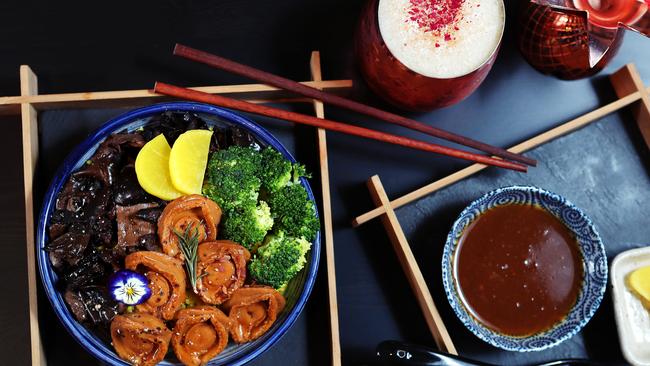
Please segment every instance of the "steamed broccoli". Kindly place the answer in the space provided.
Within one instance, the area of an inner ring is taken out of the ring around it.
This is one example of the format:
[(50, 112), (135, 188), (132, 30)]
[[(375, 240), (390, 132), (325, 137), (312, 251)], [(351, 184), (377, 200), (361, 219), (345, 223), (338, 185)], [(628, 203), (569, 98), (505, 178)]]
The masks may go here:
[(300, 177), (307, 176), (304, 166), (297, 164), (293, 164), (288, 160), (278, 151), (270, 147), (268, 147), (261, 151), (261, 167), (259, 172), (259, 176), (262, 182), (262, 188), (268, 193), (274, 192), (285, 186), (293, 180), (293, 182), (297, 182)]
[(262, 246), (258, 248), (257, 252), (249, 264), (249, 273), (255, 281), (261, 284), (269, 285), (277, 289), (281, 288), (303, 268), (306, 262), (305, 254), (310, 250), (311, 243), (303, 238), (298, 238), (287, 236), (281, 230), (274, 234), (269, 235)]
[(203, 189), (203, 193), (211, 199), (218, 203), (224, 211), (229, 211), (238, 207), (254, 207), (257, 201), (261, 182), (258, 177), (258, 173), (261, 163), (261, 156), (255, 149), (233, 146), (225, 150), (220, 150), (212, 154), (208, 163), (206, 177)]
[(268, 192), (272, 192), (277, 190), (286, 185), (290, 181), (292, 174), (292, 163), (284, 158), (281, 153), (272, 148), (268, 147), (261, 151), (262, 159), (261, 170), (258, 172), (262, 182), (262, 188)]
[[(291, 163), (279, 152), (269, 147), (260, 152), (250, 147), (232, 146), (225, 150), (220, 150), (212, 154), (208, 163), (203, 193), (220, 205), (224, 212), (221, 236), (239, 243), (250, 250), (255, 250), (258, 244), (262, 242), (267, 233), (274, 225), (289, 236), (311, 241), (319, 229), (319, 222), (314, 204), (310, 200), (304, 187), (299, 184), (300, 177), (307, 176), (304, 166)], [(262, 192), (261, 198), (269, 202), (259, 201), (261, 188)]]
[(273, 219), (271, 215), (270, 209), (266, 202), (260, 201), (257, 206), (245, 206), (236, 208), (227, 212), (225, 216), (222, 228), (222, 236), (227, 239), (234, 241), (245, 247), (249, 250), (253, 250), (257, 244), (261, 243), (266, 235), (273, 225)]
[(310, 200), (304, 187), (299, 184), (290, 184), (271, 194), (268, 198), (268, 202), (275, 221), (275, 227), (280, 230), (283, 230), (287, 235), (295, 237), (301, 237), (309, 241), (313, 240), (320, 227), (320, 223), (315, 208), (314, 203)]

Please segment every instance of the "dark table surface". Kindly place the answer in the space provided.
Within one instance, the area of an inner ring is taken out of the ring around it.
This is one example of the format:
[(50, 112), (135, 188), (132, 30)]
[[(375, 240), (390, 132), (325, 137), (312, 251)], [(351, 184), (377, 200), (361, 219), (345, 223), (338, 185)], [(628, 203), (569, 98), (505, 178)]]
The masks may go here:
[[(18, 65), (29, 64), (39, 76), (40, 93), (49, 93), (149, 88), (156, 79), (187, 85), (229, 84), (249, 81), (171, 57), (171, 48), (176, 41), (201, 48), (298, 80), (309, 79), (308, 59), (311, 50), (321, 50), (325, 79), (355, 78), (353, 97), (389, 109), (367, 92), (355, 69), (350, 40), (362, 1), (352, 0), (316, 0), (252, 1), (248, 0), (184, 1), (41, 2), (24, 0), (0, 2), (0, 96), (19, 94)], [(534, 184), (563, 194), (590, 214), (603, 237), (610, 260), (625, 249), (648, 244), (650, 203), (647, 147), (643, 144), (630, 114), (624, 112), (530, 152), (541, 164), (526, 176), (492, 169), (398, 210), (398, 215), (438, 306), (461, 354), (497, 364), (525, 364), (565, 357), (592, 358), (609, 364), (624, 363), (619, 347), (609, 292), (594, 318), (579, 335), (548, 351), (522, 354), (502, 351), (483, 343), (462, 327), (452, 312), (443, 294), (439, 266), (445, 236), (453, 220), (469, 201), (496, 187), (512, 184)], [(467, 166), (465, 162), (331, 133), (329, 143), (337, 277), (343, 363), (352, 365), (372, 361), (374, 346), (383, 339), (396, 339), (434, 346), (423, 318), (380, 223), (376, 220), (357, 229), (350, 228), (350, 218), (373, 208), (364, 181), (373, 174), (379, 174), (392, 198)], [(507, 30), (497, 62), (484, 84), (471, 97), (454, 107), (414, 116), (420, 120), (501, 146), (509, 146), (614, 99), (614, 94), (605, 76), (628, 62), (635, 62), (646, 83), (650, 82), (650, 41), (630, 32), (619, 55), (600, 76), (570, 83), (541, 75), (528, 66), (516, 51), (514, 19), (516, 1), (509, 1)], [(29, 348), (20, 129), (18, 118), (1, 118), (0, 155), (5, 166), (0, 183), (0, 241), (4, 250), (0, 284), (0, 358), (3, 364), (28, 365)], [(330, 363), (326, 282), (323, 259), (316, 286), (304, 312), (290, 331), (276, 345), (251, 364), (305, 365)], [(54, 171), (71, 148), (104, 121), (123, 110), (48, 111), (40, 115), (40, 157), (35, 186), (37, 204)], [(40, 319), (46, 357), (51, 365), (85, 365), (97, 363), (64, 331), (41, 292)], [(318, 171), (314, 131), (276, 121), (261, 120), (314, 172)], [(417, 134), (328, 107), (327, 116), (418, 138)], [(291, 108), (308, 113), (308, 105)]]

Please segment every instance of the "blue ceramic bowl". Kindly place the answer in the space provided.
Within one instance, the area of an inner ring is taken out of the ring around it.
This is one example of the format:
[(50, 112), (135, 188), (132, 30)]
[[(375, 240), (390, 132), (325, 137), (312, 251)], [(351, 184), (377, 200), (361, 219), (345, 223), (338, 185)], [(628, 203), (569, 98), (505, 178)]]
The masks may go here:
[[(442, 270), (443, 284), (449, 303), (462, 323), (479, 338), (492, 345), (506, 350), (523, 352), (543, 350), (556, 345), (576, 334), (592, 317), (601, 303), (607, 285), (607, 259), (604, 247), (598, 233), (589, 218), (578, 208), (561, 196), (536, 187), (520, 186), (512, 186), (491, 191), (473, 202), (464, 209), (454, 224), (447, 238), (442, 260)], [(500, 334), (486, 327), (471, 315), (461, 300), (454, 274), (455, 255), (462, 232), (480, 215), (490, 208), (511, 204), (535, 205), (544, 209), (562, 221), (574, 234), (578, 242), (583, 261), (583, 282), (576, 303), (564, 319), (550, 329), (531, 336), (517, 337)]]
[[(184, 102), (173, 102), (153, 105), (128, 112), (109, 121), (75, 148), (60, 167), (47, 191), (40, 214), (37, 230), (38, 261), (41, 278), (47, 295), (59, 319), (76, 340), (90, 353), (103, 362), (113, 365), (129, 365), (117, 356), (111, 345), (103, 341), (75, 320), (55, 285), (58, 279), (50, 263), (47, 253), (43, 250), (48, 242), (47, 230), (54, 208), (57, 195), (71, 174), (80, 168), (92, 155), (100, 143), (111, 134), (123, 130), (132, 131), (144, 125), (154, 116), (166, 111), (194, 112), (211, 125), (226, 126), (235, 125), (248, 131), (257, 138), (261, 145), (271, 146), (279, 151), (288, 159), (295, 163), (295, 160), (282, 144), (267, 131), (247, 118), (224, 109), (204, 104)], [(241, 365), (260, 355), (281, 338), (293, 324), (304, 307), (314, 285), (318, 267), (320, 252), (320, 232), (313, 243), (307, 258), (306, 266), (289, 284), (285, 293), (287, 303), (285, 308), (269, 331), (257, 340), (241, 345), (230, 344), (225, 350), (209, 363), (209, 365), (220, 365), (224, 364)], [(302, 183), (309, 195), (310, 199), (314, 202), (314, 196), (308, 183), (303, 178)], [(170, 362), (165, 361), (160, 365), (174, 365)]]

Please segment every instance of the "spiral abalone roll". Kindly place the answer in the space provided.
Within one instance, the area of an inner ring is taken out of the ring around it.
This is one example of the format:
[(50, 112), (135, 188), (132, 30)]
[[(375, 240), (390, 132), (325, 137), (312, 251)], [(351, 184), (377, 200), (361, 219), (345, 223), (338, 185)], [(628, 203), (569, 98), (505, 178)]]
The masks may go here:
[(240, 288), (234, 292), (229, 300), (223, 305), (223, 309), (228, 312), (231, 323), (230, 333), (233, 339), (236, 343), (244, 343), (257, 339), (270, 329), (285, 305), (285, 299), (280, 293), (271, 287), (259, 286), (248, 287)]
[(246, 264), (250, 258), (250, 252), (242, 246), (234, 242), (226, 240), (207, 242), (201, 243), (198, 248), (197, 276), (199, 277), (197, 284), (198, 294), (205, 303), (219, 305), (228, 299), (232, 293), (242, 286), (246, 278)]
[(127, 314), (115, 316), (111, 323), (110, 330), (113, 345), (119, 357), (134, 365), (143, 366), (152, 366), (163, 360), (167, 352), (172, 333), (166, 326), (164, 322), (158, 318), (152, 315), (144, 313), (127, 313)]
[(220, 207), (215, 202), (200, 195), (195, 194), (183, 196), (169, 203), (165, 208), (158, 221), (158, 234), (164, 253), (173, 257), (183, 258), (179, 245), (176, 233), (183, 233), (188, 228), (191, 230), (198, 230), (199, 238), (199, 242), (215, 240), (217, 235), (217, 227), (221, 219), (222, 212)]
[(176, 315), (176, 323), (174, 327), (171, 343), (176, 356), (184, 365), (191, 366), (205, 365), (209, 361), (224, 350), (228, 343), (230, 320), (222, 311), (212, 306), (198, 306), (200, 307), (189, 308), (178, 311)]
[(128, 255), (125, 259), (125, 267), (130, 270), (141, 270), (149, 281), (149, 287), (152, 293), (149, 299), (142, 304), (136, 306), (137, 311), (148, 313), (166, 320), (172, 320), (175, 313), (180, 307), (186, 296), (186, 276), (182, 261), (162, 253), (150, 251), (140, 251)]

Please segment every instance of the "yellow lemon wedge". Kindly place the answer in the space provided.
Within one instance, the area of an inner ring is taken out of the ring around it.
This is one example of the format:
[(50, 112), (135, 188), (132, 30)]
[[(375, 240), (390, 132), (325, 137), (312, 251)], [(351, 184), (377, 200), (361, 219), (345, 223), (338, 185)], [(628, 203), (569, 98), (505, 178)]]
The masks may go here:
[(169, 160), (171, 149), (164, 135), (161, 134), (156, 137), (145, 144), (137, 155), (135, 163), (135, 169), (138, 181), (144, 190), (148, 193), (164, 200), (172, 200), (182, 196), (182, 193), (173, 186), (169, 172)]
[(627, 284), (629, 288), (641, 301), (646, 308), (650, 311), (650, 266), (646, 266), (635, 270), (628, 276), (627, 280)]
[(208, 130), (189, 130), (179, 136), (172, 147), (169, 159), (169, 170), (172, 183), (176, 189), (186, 194), (201, 194), (202, 188), (208, 157), (210, 141), (213, 132)]

